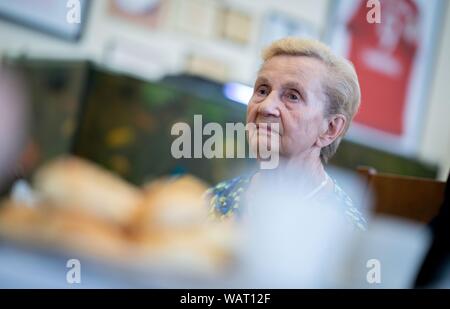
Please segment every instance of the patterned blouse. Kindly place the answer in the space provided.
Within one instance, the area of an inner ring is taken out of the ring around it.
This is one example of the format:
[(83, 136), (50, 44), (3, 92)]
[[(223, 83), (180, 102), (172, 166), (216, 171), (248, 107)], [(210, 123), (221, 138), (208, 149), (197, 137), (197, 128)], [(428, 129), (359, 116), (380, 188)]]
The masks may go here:
[[(235, 216), (239, 216), (243, 206), (244, 194), (249, 186), (252, 175), (245, 175), (221, 182), (214, 187), (210, 188), (206, 193), (209, 201), (209, 218), (215, 220), (223, 220)], [(350, 226), (357, 230), (365, 231), (367, 227), (367, 222), (359, 210), (354, 205), (352, 200), (337, 184), (335, 180), (331, 178), (334, 184), (333, 203), (342, 208), (342, 212)]]

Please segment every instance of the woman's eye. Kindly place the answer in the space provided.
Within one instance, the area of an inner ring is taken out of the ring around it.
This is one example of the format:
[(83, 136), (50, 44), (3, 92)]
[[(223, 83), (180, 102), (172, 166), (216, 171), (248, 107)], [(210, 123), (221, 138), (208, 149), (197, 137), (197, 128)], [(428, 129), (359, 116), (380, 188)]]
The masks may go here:
[(256, 92), (259, 96), (265, 96), (268, 94), (268, 90), (267, 87), (263, 86), (262, 86), (258, 88)]
[(294, 102), (298, 102), (300, 99), (300, 97), (297, 93), (293, 92), (289, 92), (286, 94), (286, 98), (290, 101)]

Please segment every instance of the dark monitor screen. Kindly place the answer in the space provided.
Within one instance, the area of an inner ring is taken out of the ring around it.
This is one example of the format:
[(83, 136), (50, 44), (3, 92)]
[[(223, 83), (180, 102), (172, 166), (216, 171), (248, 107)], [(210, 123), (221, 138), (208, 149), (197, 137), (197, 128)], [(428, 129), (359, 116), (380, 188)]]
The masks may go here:
[[(171, 144), (179, 135), (171, 135), (172, 125), (181, 122), (186, 123), (191, 127), (192, 149), (193, 147), (194, 129), (194, 115), (201, 116), (203, 126), (210, 122), (220, 123), (223, 129), (226, 123), (234, 123), (239, 122), (245, 124), (246, 106), (225, 98), (221, 91), (223, 85), (189, 76), (170, 77), (160, 82), (148, 82), (121, 75), (113, 74), (100, 70), (93, 70), (87, 97), (81, 117), (79, 132), (76, 137), (74, 152), (78, 155), (88, 158), (116, 172), (125, 178), (135, 183), (141, 183), (159, 176), (177, 173), (191, 173), (213, 183), (241, 173), (252, 165), (249, 159), (204, 158), (175, 158), (171, 153)], [(222, 133), (225, 147), (233, 143), (236, 150), (236, 141), (226, 136), (225, 128)], [(202, 139), (203, 144), (210, 135), (204, 135)], [(191, 149), (191, 156), (195, 150)]]

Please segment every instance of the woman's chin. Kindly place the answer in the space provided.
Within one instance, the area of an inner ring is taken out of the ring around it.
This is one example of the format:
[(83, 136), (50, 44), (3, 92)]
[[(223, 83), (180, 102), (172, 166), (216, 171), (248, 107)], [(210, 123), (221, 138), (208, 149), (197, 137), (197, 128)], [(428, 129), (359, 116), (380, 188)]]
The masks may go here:
[(250, 147), (253, 153), (256, 154), (257, 152), (257, 148), (259, 151), (257, 156), (258, 158), (260, 157), (269, 158), (269, 157), (274, 155), (275, 154), (279, 154), (280, 150), (280, 149), (279, 145), (271, 145), (269, 140), (261, 141), (260, 139), (258, 144), (258, 142), (250, 142)]

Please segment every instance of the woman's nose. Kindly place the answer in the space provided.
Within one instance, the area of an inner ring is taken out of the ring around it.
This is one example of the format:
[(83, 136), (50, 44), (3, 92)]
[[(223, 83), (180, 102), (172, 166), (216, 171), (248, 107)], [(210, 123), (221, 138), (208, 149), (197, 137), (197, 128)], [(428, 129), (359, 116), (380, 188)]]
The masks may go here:
[(277, 96), (276, 92), (272, 92), (261, 102), (260, 102), (258, 110), (259, 113), (266, 117), (270, 116), (279, 117), (280, 113), (279, 108), (280, 101)]

